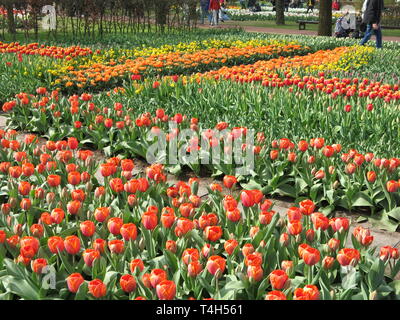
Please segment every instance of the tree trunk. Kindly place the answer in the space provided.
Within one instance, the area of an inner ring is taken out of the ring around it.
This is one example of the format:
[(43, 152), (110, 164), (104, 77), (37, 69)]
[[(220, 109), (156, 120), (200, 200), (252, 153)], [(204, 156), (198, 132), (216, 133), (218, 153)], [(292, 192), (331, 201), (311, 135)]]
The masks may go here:
[(285, 24), (284, 13), (284, 0), (276, 0), (276, 24), (279, 25), (283, 25)]
[(16, 34), (16, 29), (14, 15), (13, 10), (13, 6), (12, 2), (8, 1), (5, 6), (5, 7), (7, 11), (8, 30), (8, 31), (12, 36), (13, 40), (15, 40)]
[(320, 0), (319, 9), (319, 15), (318, 34), (320, 36), (332, 36), (332, 0)]

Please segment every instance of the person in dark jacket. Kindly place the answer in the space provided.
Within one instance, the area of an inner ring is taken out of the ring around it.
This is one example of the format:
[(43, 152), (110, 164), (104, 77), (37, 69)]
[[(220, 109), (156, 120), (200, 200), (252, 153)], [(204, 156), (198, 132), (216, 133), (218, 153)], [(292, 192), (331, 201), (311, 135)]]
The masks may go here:
[(208, 16), (209, 23), (211, 23), (211, 15), (209, 11), (209, 0), (200, 0), (201, 16), (201, 24), (204, 24), (206, 16), (207, 18)]
[(315, 4), (315, 0), (308, 0), (307, 3), (307, 9), (306, 14), (310, 12), (309, 11), (313, 12)]
[(289, 7), (291, 0), (284, 0), (284, 5), (286, 13), (287, 12), (289, 11)]
[(380, 23), (383, 7), (384, 9), (384, 4), (383, 0), (365, 0), (366, 2), (362, 7), (366, 9), (363, 13), (363, 21), (367, 26), (367, 28), (364, 37), (359, 45), (363, 45), (370, 40), (373, 33), (376, 39), (376, 48), (382, 48), (382, 35)]

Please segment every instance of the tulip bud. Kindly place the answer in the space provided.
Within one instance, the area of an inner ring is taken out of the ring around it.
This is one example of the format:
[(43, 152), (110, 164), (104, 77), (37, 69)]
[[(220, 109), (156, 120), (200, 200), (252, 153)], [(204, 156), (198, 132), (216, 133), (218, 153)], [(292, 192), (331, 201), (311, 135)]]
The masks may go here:
[(282, 218), (280, 218), (277, 223), (277, 227), (282, 228), (286, 225), (286, 221)]
[(61, 194), (61, 198), (63, 199), (67, 199), (69, 196), (69, 192), (67, 188), (65, 186), (62, 190)]
[(53, 192), (49, 192), (48, 194), (47, 192), (46, 199), (47, 204), (50, 204), (48, 205), (52, 204), (55, 198), (55, 194)]
[(89, 181), (88, 181), (85, 186), (85, 190), (89, 193), (91, 192), (93, 188), (93, 184)]
[(86, 167), (90, 167), (93, 163), (94, 161), (93, 157), (88, 157), (85, 161), (85, 165)]
[(337, 189), (340, 185), (340, 182), (336, 180), (333, 184), (333, 189)]
[(322, 264), (325, 269), (329, 269), (332, 268), (333, 264), (334, 264), (335, 260), (333, 257), (327, 256), (323, 259)]
[(301, 243), (302, 241), (302, 239), (301, 234), (299, 234), (295, 236), (295, 239), (296, 243)]
[(143, 236), (139, 242), (139, 248), (142, 252), (144, 250), (145, 244), (145, 243)]
[(306, 231), (306, 237), (307, 241), (312, 242), (313, 242), (315, 234), (314, 230), (312, 229), (310, 229)]
[(1, 210), (4, 215), (8, 215), (10, 213), (11, 209), (11, 205), (9, 203), (5, 203), (1, 205)]
[(358, 263), (358, 259), (353, 258), (350, 263), (350, 266), (355, 267), (356, 267), (356, 266)]
[(21, 235), (23, 231), (22, 225), (20, 224), (16, 224), (13, 229), (14, 233), (15, 234), (19, 236), (21, 236)]
[(286, 290), (290, 288), (291, 286), (291, 281), (289, 278), (288, 281), (287, 279), (283, 288), (283, 290)]
[(13, 197), (9, 199), (9, 203), (11, 208), (15, 208), (17, 205), (17, 199)]
[(280, 244), (285, 247), (287, 247), (289, 243), (289, 237), (287, 233), (282, 233), (280, 237)]
[(378, 300), (378, 294), (376, 290), (375, 290), (371, 292), (369, 296), (369, 300)]

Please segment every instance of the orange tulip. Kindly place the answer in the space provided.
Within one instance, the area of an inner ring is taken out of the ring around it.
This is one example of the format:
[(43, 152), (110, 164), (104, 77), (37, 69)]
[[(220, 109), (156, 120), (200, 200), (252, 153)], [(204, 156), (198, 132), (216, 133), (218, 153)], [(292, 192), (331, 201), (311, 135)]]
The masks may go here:
[(78, 237), (73, 235), (71, 236), (67, 236), (64, 241), (64, 245), (65, 249), (68, 253), (72, 255), (76, 255), (80, 250), (80, 241)]
[(107, 287), (106, 286), (102, 281), (98, 279), (93, 279), (95, 280), (90, 281), (88, 285), (88, 289), (89, 293), (93, 295), (96, 298), (100, 298), (105, 296), (107, 291)]
[(157, 295), (160, 300), (171, 300), (175, 297), (176, 291), (176, 286), (174, 282), (169, 280), (163, 280), (157, 285), (156, 290)]
[(271, 291), (266, 295), (265, 300), (287, 300), (286, 296), (283, 292), (275, 290), (276, 291)]
[(207, 270), (214, 276), (222, 276), (223, 272), (225, 271), (226, 261), (225, 259), (219, 256), (214, 255), (209, 258), (207, 262)]
[(282, 270), (275, 270), (270, 273), (270, 282), (273, 288), (279, 290), (283, 289), (285, 286), (285, 285), (289, 278), (287, 274)]
[(66, 278), (67, 286), (68, 286), (68, 290), (73, 293), (77, 293), (81, 284), (85, 281), (84, 280), (83, 276), (79, 273), (74, 273), (72, 274)]
[(127, 274), (124, 274), (120, 279), (120, 285), (122, 290), (127, 293), (131, 293), (131, 292), (135, 291), (136, 287), (136, 282), (135, 278), (131, 275)]

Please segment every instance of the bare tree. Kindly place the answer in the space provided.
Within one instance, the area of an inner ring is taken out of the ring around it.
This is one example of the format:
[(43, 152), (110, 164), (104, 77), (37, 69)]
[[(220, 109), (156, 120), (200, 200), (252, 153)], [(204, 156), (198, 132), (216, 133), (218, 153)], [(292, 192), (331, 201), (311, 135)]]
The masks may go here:
[(332, 0), (320, 0), (319, 3), (319, 15), (318, 34), (320, 36), (332, 36)]
[(284, 11), (284, 0), (276, 0), (276, 24), (279, 25), (283, 25), (285, 24)]

